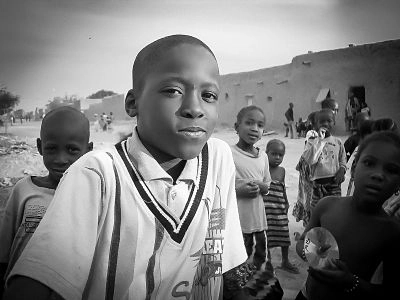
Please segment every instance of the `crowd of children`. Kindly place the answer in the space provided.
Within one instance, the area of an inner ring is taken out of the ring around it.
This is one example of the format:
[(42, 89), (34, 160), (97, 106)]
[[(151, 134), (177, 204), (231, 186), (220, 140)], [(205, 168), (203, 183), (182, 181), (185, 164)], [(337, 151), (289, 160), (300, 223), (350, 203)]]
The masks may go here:
[[(2, 280), (0, 294), (5, 287), (4, 299), (222, 299), (281, 299), (283, 293), (272, 267), (271, 248), (281, 247), (281, 263), (277, 268), (298, 275), (299, 269), (289, 258), (289, 200), (286, 193), (284, 159), (286, 147), (280, 139), (269, 139), (265, 151), (256, 144), (262, 138), (266, 122), (264, 110), (253, 105), (242, 108), (237, 115), (235, 126), (239, 141), (230, 147), (225, 142), (211, 137), (218, 118), (219, 70), (215, 56), (208, 46), (196, 38), (185, 35), (174, 35), (158, 39), (141, 50), (135, 59), (132, 70), (132, 88), (127, 94), (124, 107), (129, 116), (137, 118), (137, 125), (131, 134), (112, 147), (92, 151), (89, 133), (89, 122), (82, 113), (67, 107), (57, 108), (46, 115), (42, 122), (37, 148), (49, 173), (46, 177), (28, 176), (17, 183), (0, 215), (0, 275)], [(299, 191), (293, 213), (298, 221), (303, 220), (305, 228), (296, 245), (296, 252), (305, 260), (304, 243), (307, 232), (316, 227), (327, 228), (336, 239), (340, 250), (340, 259), (330, 260), (328, 268), (310, 268), (306, 283), (295, 299), (386, 299), (395, 293), (396, 283), (395, 273), (400, 266), (396, 256), (400, 249), (400, 225), (395, 217), (400, 217), (400, 138), (397, 126), (390, 118), (372, 121), (362, 116), (356, 117), (355, 135), (346, 144), (332, 134), (337, 109), (329, 106), (309, 115), (304, 133), (305, 141), (303, 153), (299, 153)], [(342, 197), (342, 186), (347, 171), (351, 173), (348, 196)], [(288, 121), (293, 122), (293, 106), (291, 102)], [(257, 289), (263, 289), (259, 296)]]

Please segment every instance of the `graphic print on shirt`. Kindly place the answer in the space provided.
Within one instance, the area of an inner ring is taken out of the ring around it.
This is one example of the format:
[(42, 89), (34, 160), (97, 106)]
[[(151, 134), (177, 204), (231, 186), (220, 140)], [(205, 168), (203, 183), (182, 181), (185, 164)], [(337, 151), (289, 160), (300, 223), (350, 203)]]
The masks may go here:
[[(322, 164), (328, 163), (335, 159), (335, 153), (333, 148), (327, 147), (326, 144), (319, 158), (319, 163)], [(327, 145), (330, 145), (334, 147), (335, 145), (331, 143), (327, 143)]]
[[(209, 214), (208, 228), (203, 248), (190, 256), (199, 260), (199, 261), (193, 283), (192, 292), (192, 299), (212, 299), (215, 292), (215, 288), (219, 288), (222, 275), (222, 258), (224, 242), (225, 218), (226, 209), (221, 207), (221, 198), (219, 186), (216, 186), (214, 200), (214, 204), (213, 208)], [(202, 200), (207, 203), (207, 198)]]
[(126, 140), (119, 143), (115, 146), (125, 165), (136, 188), (144, 202), (154, 215), (160, 222), (174, 241), (178, 243), (181, 243), (186, 232), (193, 219), (200, 204), (204, 190), (208, 172), (208, 146), (206, 143), (197, 159), (198, 163), (198, 169), (196, 177), (196, 182), (192, 186), (183, 212), (180, 219), (184, 221), (178, 223), (172, 215), (165, 209), (162, 206), (153, 194), (142, 176), (137, 169), (131, 162), (128, 156)]
[(26, 205), (25, 209), (25, 213), (24, 220), (22, 224), (24, 228), (25, 233), (34, 233), (36, 229), (43, 217), (47, 209), (47, 207), (40, 205), (34, 204), (36, 205)]

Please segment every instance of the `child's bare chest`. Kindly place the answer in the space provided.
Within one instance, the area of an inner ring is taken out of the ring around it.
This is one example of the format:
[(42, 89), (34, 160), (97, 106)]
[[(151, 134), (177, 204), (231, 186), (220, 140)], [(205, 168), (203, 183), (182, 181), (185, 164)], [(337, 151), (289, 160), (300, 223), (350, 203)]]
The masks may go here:
[(321, 226), (329, 230), (335, 238), (339, 247), (340, 259), (346, 262), (352, 270), (368, 274), (374, 271), (378, 263), (383, 260), (385, 249), (390, 241), (390, 237), (384, 222), (380, 222), (376, 219), (365, 216), (355, 215), (349, 212), (340, 214), (340, 219), (337, 218), (337, 214), (326, 214), (321, 220)]

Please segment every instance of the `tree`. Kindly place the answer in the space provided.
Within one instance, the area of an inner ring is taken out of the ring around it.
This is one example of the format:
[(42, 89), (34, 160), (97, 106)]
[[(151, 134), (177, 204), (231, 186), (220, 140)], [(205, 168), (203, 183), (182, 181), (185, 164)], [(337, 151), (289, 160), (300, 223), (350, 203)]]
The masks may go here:
[(8, 91), (7, 91), (5, 87), (1, 87), (0, 90), (0, 115), (6, 114), (7, 113), (11, 111), (19, 102), (19, 96), (15, 95), (14, 95)]
[(112, 91), (100, 90), (95, 93), (87, 97), (89, 99), (101, 99), (110, 96), (116, 95), (118, 94)]
[(71, 96), (66, 95), (63, 97), (59, 97), (57, 96), (52, 99), (54, 100), (49, 100), (49, 102), (50, 103), (46, 104), (47, 110), (46, 108), (46, 113), (58, 107), (63, 106), (70, 106), (75, 108), (78, 110), (80, 110), (80, 101), (77, 95), (69, 95)]

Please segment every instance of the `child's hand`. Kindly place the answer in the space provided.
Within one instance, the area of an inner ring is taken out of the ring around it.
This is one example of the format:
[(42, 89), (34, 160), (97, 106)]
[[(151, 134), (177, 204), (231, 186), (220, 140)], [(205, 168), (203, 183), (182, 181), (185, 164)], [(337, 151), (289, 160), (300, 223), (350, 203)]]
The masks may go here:
[(330, 133), (328, 129), (323, 127), (321, 127), (318, 131), (318, 136), (322, 139), (326, 138), (324, 137), (329, 137), (330, 135)]
[(346, 170), (344, 167), (340, 167), (338, 171), (336, 173), (334, 179), (335, 183), (340, 184), (343, 182), (344, 182), (345, 178), (345, 174)]
[(310, 267), (308, 271), (310, 275), (315, 279), (326, 284), (339, 288), (343, 290), (350, 288), (354, 283), (354, 276), (344, 262), (337, 259), (333, 259), (329, 261), (329, 267), (323, 268), (318, 268), (318, 269)]
[(246, 183), (245, 183), (236, 189), (236, 191), (239, 196), (246, 197), (254, 198), (255, 197), (260, 193), (260, 190), (259, 185), (253, 182), (248, 182)]
[(254, 180), (253, 183), (258, 185), (259, 189), (261, 194), (265, 195), (268, 194), (268, 184), (262, 181), (258, 180)]

